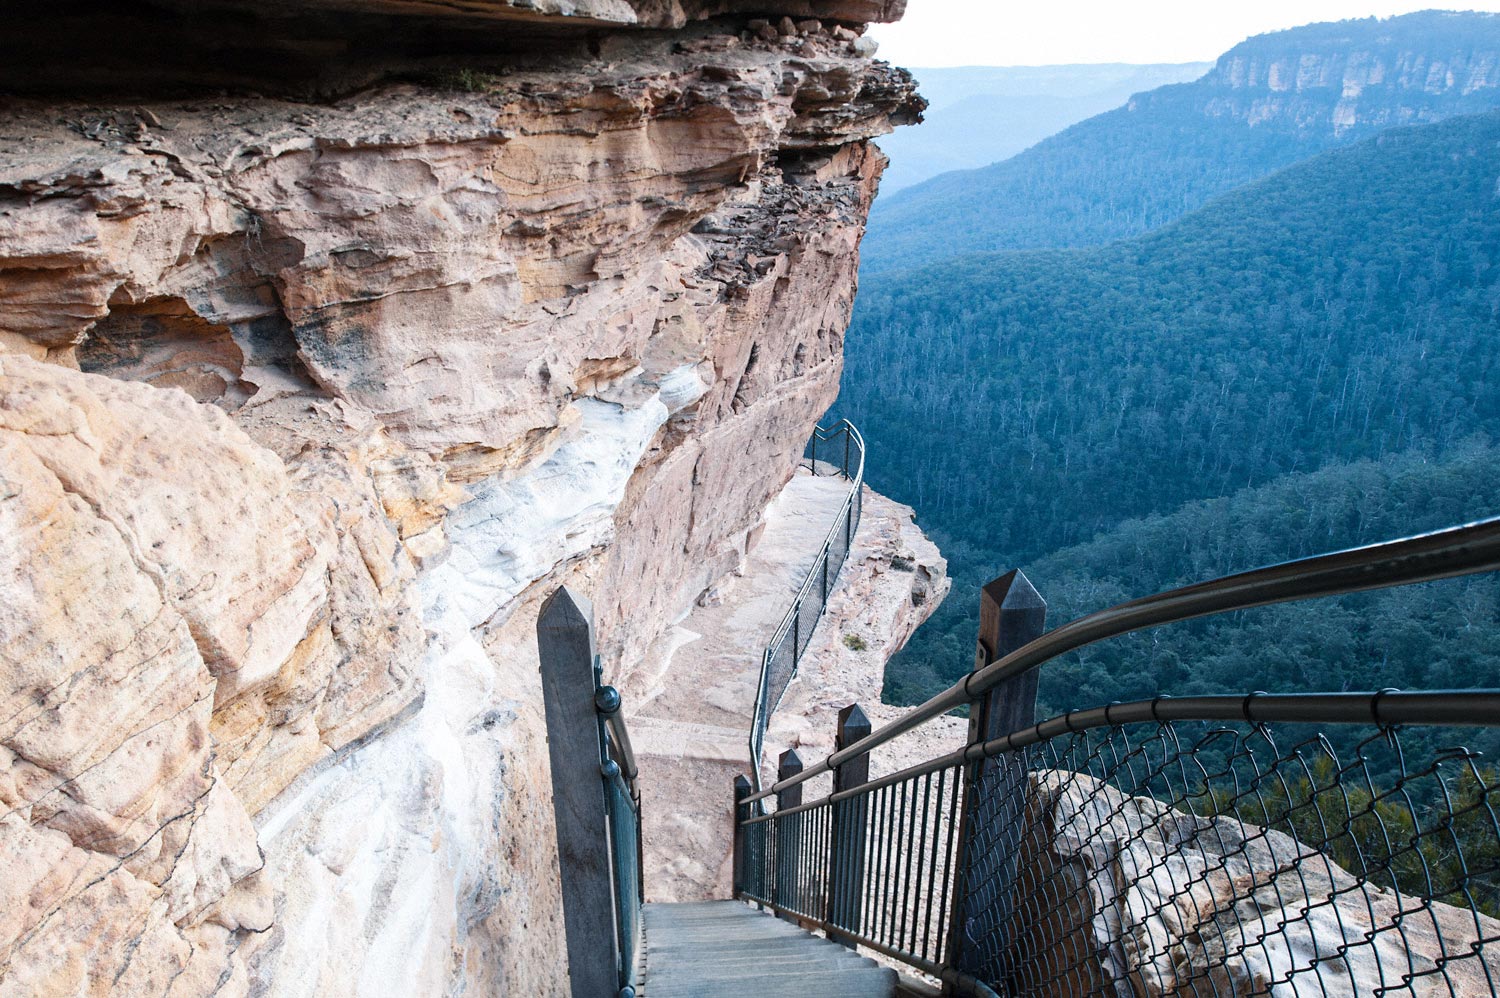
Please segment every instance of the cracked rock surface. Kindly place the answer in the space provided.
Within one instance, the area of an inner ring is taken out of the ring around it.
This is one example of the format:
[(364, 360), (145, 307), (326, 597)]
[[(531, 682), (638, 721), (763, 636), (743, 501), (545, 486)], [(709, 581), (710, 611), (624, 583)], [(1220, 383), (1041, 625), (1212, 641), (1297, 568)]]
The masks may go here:
[[(231, 92), (117, 99), (28, 94), (0, 115), (0, 995), (557, 995), (565, 968), (534, 626), (539, 601), (564, 582), (591, 597), (610, 677), (629, 678), (659, 635), (744, 559), (765, 507), (791, 477), (804, 440), (836, 394), (863, 224), (884, 161), (867, 140), (919, 113), (910, 78), (856, 52), (859, 21), (900, 12), (877, 0), (771, 3), (779, 15), (823, 20), (769, 40), (736, 16), (738, 3), (582, 1), (570, 4), (428, 3), (458, 20), (506, 15), (507, 36), (538, 51), (454, 80), (371, 71), (378, 82), (317, 101)], [(398, 16), (394, 2), (262, 5)], [(596, 21), (586, 37), (555, 34), (560, 18)]]

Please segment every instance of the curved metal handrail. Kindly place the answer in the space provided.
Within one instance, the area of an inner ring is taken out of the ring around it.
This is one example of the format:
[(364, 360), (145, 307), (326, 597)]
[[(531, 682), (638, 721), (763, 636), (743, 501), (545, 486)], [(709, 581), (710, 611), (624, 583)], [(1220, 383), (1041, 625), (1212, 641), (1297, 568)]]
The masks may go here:
[(871, 793), (957, 765), (1015, 751), (1059, 736), (1115, 726), (1144, 723), (1205, 722), (1372, 724), (1382, 727), (1408, 725), (1443, 727), (1500, 727), (1500, 689), (1474, 689), (1470, 690), (1345, 692), (1335, 693), (1166, 696), (1071, 711), (989, 741), (972, 743), (950, 753), (794, 807), (751, 817), (740, 824), (749, 825), (785, 817)]
[[(843, 457), (838, 472), (850, 482), (851, 486), (798, 593), (763, 651), (761, 674), (753, 709), (749, 747), (755, 786), (759, 790), (764, 728), (785, 692), (785, 686), (777, 695), (776, 703), (769, 702), (769, 687), (771, 666), (791, 632), (813, 590), (815, 580), (828, 574), (818, 568), (826, 562), (840, 532), (848, 531), (850, 536), (846, 538), (845, 557), (852, 538), (852, 525), (857, 523), (858, 514), (854, 508), (863, 486), (866, 450), (863, 438), (856, 427), (845, 418), (830, 428), (815, 427), (809, 446), (812, 472), (817, 475), (819, 442), (827, 442), (843, 436), (845, 443)], [(800, 649), (793, 648), (793, 676), (800, 657)], [(851, 473), (851, 457), (858, 457)]]
[[(824, 540), (820, 554), (829, 550), (847, 514), (856, 492), (863, 484), (865, 457), (865, 448), (862, 436), (853, 424), (844, 418), (834, 428), (825, 431), (821, 426), (815, 428), (813, 440), (828, 441), (840, 433), (846, 433), (854, 440), (859, 458), (855, 472), (851, 475), (845, 466), (840, 472), (851, 482), (851, 488)], [(792, 604), (782, 619), (767, 648), (773, 648), (784, 640), (805, 599), (810, 594), (815, 575), (810, 571)], [(814, 448), (811, 462), (816, 476), (816, 449)], [(815, 566), (819, 559), (814, 558)]]
[(1500, 569), (1500, 516), (1420, 535), (1287, 562), (1186, 586), (1098, 611), (1061, 626), (970, 675), (889, 724), (793, 776), (746, 798), (749, 804), (823, 774), (959, 706), (973, 701), (1004, 681), (1033, 670), (1052, 659), (1095, 642), (1139, 630), (1225, 612), (1300, 600), (1444, 579)]

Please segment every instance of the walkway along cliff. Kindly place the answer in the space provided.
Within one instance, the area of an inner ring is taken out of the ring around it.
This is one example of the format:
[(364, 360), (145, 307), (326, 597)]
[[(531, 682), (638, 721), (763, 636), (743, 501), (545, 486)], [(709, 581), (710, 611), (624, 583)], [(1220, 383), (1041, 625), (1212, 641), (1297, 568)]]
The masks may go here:
[[(1038, 669), (1060, 655), (1101, 640), (1219, 613), (1500, 570), (1500, 518), (1255, 570), (1133, 600), (1045, 631), (1047, 604), (1019, 571), (986, 585), (973, 670), (963, 681), (875, 729), (857, 702), (839, 712), (835, 753), (808, 767), (793, 748), (782, 753), (776, 784), (758, 792), (742, 772), (734, 781), (733, 900), (642, 905), (638, 772), (613, 687), (599, 687), (588, 610), (563, 589), (550, 599), (538, 627), (553, 752), (561, 870), (575, 998), (595, 994), (713, 997), (803, 987), (831, 997), (894, 998), (898, 977), (857, 950), (928, 976), (899, 983), (901, 993), (1000, 996), (1414, 995), (1452, 998), (1500, 994), (1500, 770), (1459, 739), (1489, 743), (1500, 726), (1500, 689), (1206, 695), (1102, 705), (1035, 723)], [(892, 761), (891, 747), (924, 729), (948, 727), (943, 715), (960, 706), (969, 714), (956, 747), (920, 762)], [(737, 899), (768, 911), (758, 918)]]
[(609, 682), (628, 682), (656, 638), (741, 563), (837, 388), (862, 228), (883, 160), (867, 140), (920, 113), (909, 77), (871, 59), (864, 23), (900, 16), (900, 0), (424, 4), (238, 2), (119, 6), (69, 3), (18, 15), (1, 44), (0, 238), (0, 995), (558, 995), (566, 964), (535, 626), (540, 601), (563, 583), (591, 597)]

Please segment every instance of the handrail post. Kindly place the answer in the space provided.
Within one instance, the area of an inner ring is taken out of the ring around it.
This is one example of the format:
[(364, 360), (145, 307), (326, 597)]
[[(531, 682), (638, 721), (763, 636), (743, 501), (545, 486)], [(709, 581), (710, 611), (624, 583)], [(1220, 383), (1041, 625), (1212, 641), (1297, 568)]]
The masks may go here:
[[(866, 825), (868, 801), (865, 796), (855, 796), (833, 804), (829, 865), (829, 884), (826, 913), (828, 938), (853, 948), (856, 944), (852, 937), (841, 931), (838, 926), (857, 933), (862, 929), (861, 902), (866, 850)], [(872, 727), (867, 715), (856, 702), (840, 710), (835, 742), (836, 750), (842, 750), (870, 734)], [(863, 753), (835, 768), (833, 775), (833, 793), (852, 790), (869, 782), (869, 753)]]
[(745, 888), (747, 872), (746, 828), (744, 824), (751, 816), (751, 806), (744, 801), (752, 792), (751, 783), (743, 773), (735, 777), (733, 785), (734, 791), (734, 818), (732, 876), (733, 880), (732, 893), (737, 898)]
[(609, 840), (607, 791), (601, 773), (605, 749), (603, 731), (596, 705), (595, 646), (590, 602), (561, 587), (543, 605), (536, 625), (548, 743), (570, 988), (572, 998), (593, 998), (617, 994), (620, 988), (613, 873)]
[[(794, 907), (797, 887), (796, 876), (801, 843), (800, 834), (802, 814), (772, 820), (775, 862), (776, 867), (772, 898), (776, 904), (786, 907)], [(802, 772), (804, 765), (795, 749), (788, 749), (779, 757), (778, 782), (788, 779)], [(779, 811), (801, 806), (803, 794), (803, 785), (799, 784), (777, 793), (777, 806)], [(783, 912), (777, 912), (784, 919), (796, 921), (796, 916)]]
[[(1009, 976), (1009, 938), (1017, 874), (1016, 861), (1023, 834), (1029, 788), (1025, 761), (1007, 753), (997, 758), (968, 764), (959, 838), (959, 876), (954, 888), (953, 919), (946, 965), (983, 981), (1002, 982)], [(1047, 606), (1025, 575), (1017, 570), (995, 579), (982, 589), (980, 622), (974, 665), (976, 672), (1043, 635)], [(1039, 673), (1034, 669), (1001, 683), (970, 705), (968, 743), (972, 745), (1003, 736), (1034, 723)], [(969, 910), (967, 891), (982, 872), (995, 887), (985, 891), (992, 903)], [(998, 936), (1002, 943), (987, 952), (965, 942)]]

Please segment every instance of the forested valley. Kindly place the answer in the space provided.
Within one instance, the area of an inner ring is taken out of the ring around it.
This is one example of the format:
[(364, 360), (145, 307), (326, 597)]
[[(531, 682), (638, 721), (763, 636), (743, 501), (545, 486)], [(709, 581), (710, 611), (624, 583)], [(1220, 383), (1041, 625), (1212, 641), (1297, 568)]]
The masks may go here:
[(980, 169), (950, 172), (876, 201), (863, 253), (863, 273), (899, 270), (978, 251), (1095, 246), (1145, 232), (1177, 219), (1223, 193), (1333, 147), (1354, 143), (1395, 125), (1432, 122), (1500, 107), (1500, 16), (1430, 11), (1382, 20), (1372, 18), (1306, 26), (1249, 39), (1225, 54), (1203, 79), (1138, 94), (1122, 107), (1079, 123), (1013, 157)]
[[(971, 664), (979, 585), (1008, 568), (1023, 567), (1051, 604), (1053, 624), (1117, 601), (1226, 572), (1500, 513), (1500, 112), (1390, 130), (1249, 184), (1154, 232), (1098, 248), (973, 254), (922, 269), (866, 274), (849, 336), (843, 394), (835, 412), (860, 424), (869, 443), (871, 485), (913, 506), (950, 561), (955, 592), (888, 669), (887, 698), (915, 703), (960, 676)], [(1159, 693), (1492, 684), (1500, 641), (1500, 593), (1488, 579), (1236, 615), (1096, 646), (1050, 667), (1041, 690), (1045, 709), (1058, 710)]]

